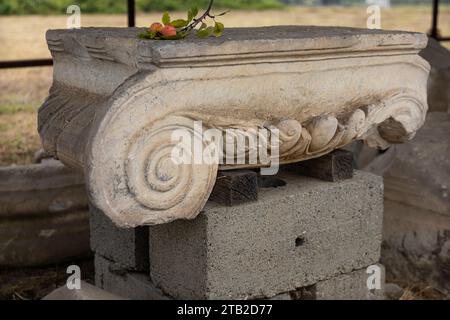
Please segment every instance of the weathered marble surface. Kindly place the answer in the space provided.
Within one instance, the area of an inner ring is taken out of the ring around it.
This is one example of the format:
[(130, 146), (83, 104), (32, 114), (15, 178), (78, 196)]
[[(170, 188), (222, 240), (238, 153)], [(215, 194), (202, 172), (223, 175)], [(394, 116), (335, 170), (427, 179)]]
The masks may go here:
[[(175, 165), (167, 161), (174, 143), (170, 139), (173, 130), (183, 128), (192, 131), (193, 120), (202, 120), (205, 128), (237, 128), (247, 131), (254, 129), (276, 127), (280, 130), (280, 163), (288, 163), (318, 157), (357, 139), (381, 148), (411, 139), (423, 123), (427, 107), (426, 88), (429, 66), (417, 53), (426, 46), (427, 38), (423, 34), (362, 29), (300, 26), (235, 29), (227, 29), (223, 37), (216, 39), (202, 39), (192, 38), (181, 41), (146, 41), (137, 39), (138, 29), (97, 28), (76, 30), (52, 30), (47, 33), (47, 40), (54, 59), (54, 83), (49, 96), (39, 112), (39, 130), (45, 149), (68, 165), (84, 171), (92, 203), (108, 215), (117, 225), (126, 227), (163, 223), (182, 218), (189, 219), (195, 218), (207, 200), (219, 168), (218, 164)], [(232, 169), (238, 166), (229, 165), (221, 169)]]

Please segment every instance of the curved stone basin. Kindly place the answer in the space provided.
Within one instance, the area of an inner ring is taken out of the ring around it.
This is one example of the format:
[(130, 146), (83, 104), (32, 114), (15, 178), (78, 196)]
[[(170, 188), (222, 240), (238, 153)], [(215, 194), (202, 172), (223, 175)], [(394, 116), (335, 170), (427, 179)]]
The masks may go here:
[(87, 206), (87, 197), (82, 175), (68, 168), (58, 161), (51, 160), (38, 164), (20, 166), (0, 167), (0, 266), (35, 266), (56, 263), (72, 258), (84, 257), (90, 253), (89, 242), (89, 218)]

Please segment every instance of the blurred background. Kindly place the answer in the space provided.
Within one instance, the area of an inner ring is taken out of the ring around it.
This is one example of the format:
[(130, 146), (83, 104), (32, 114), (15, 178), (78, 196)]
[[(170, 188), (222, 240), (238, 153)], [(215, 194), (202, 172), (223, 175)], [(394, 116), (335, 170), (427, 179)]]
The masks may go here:
[[(44, 168), (41, 174), (36, 163), (43, 163), (44, 155), (37, 151), (41, 148), (37, 128), (37, 110), (47, 96), (52, 80), (52, 66), (21, 68), (0, 68), (0, 299), (38, 299), (65, 281), (65, 261), (82, 258), (77, 264), (85, 266), (84, 281), (92, 274), (92, 261), (89, 254), (89, 230), (87, 215), (87, 202), (82, 178), (57, 164)], [(403, 223), (402, 217), (393, 216), (394, 225), (409, 226), (402, 230), (392, 228), (386, 231), (385, 252), (385, 263), (392, 264), (391, 277), (397, 277), (397, 284), (389, 289), (396, 298), (445, 298), (450, 287), (450, 225), (446, 182), (439, 181), (438, 191), (435, 187), (434, 175), (444, 179), (449, 173), (441, 174), (450, 167), (446, 156), (438, 165), (430, 162), (435, 172), (424, 171), (422, 176), (405, 184), (426, 186), (416, 192), (417, 198), (428, 197), (428, 192), (442, 192), (438, 210), (428, 207), (416, 214), (418, 220), (410, 225)], [(432, 33), (433, 7), (434, 0), (215, 0), (214, 11), (232, 10), (220, 19), (228, 27), (245, 27), (277, 25), (301, 25), (366, 27), (368, 18), (367, 7), (373, 3), (381, 6), (381, 28)], [(81, 9), (81, 26), (127, 27), (127, 0), (0, 0), (0, 67), (13, 61), (51, 58), (45, 40), (45, 32), (49, 29), (66, 28), (68, 15), (66, 11), (69, 5), (78, 5)], [(433, 67), (429, 91), (433, 99), (432, 111), (444, 111), (446, 120), (431, 125), (429, 134), (441, 141), (440, 150), (446, 155), (450, 155), (447, 144), (450, 128), (447, 114), (449, 95), (450, 58), (446, 48), (450, 48), (450, 42), (432, 42), (433, 47), (427, 56)], [(160, 20), (162, 11), (170, 11), (172, 17), (184, 18), (187, 9), (195, 5), (205, 9), (209, 0), (136, 0), (136, 25), (143, 27)], [(440, 0), (438, 20), (433, 36), (450, 37), (450, 0)], [(354, 151), (363, 156), (358, 159), (360, 167), (368, 166), (380, 154), (362, 152), (358, 146)], [(432, 222), (430, 228), (417, 231), (418, 225), (423, 226), (422, 220), (425, 211), (436, 212), (436, 220), (431, 212), (426, 219)], [(416, 240), (412, 240), (410, 249), (396, 246), (404, 246), (405, 239), (411, 235)], [(62, 177), (60, 185), (56, 186), (52, 177)], [(383, 162), (377, 169), (383, 175), (386, 167)], [(409, 207), (394, 209), (398, 212), (410, 211)], [(38, 188), (33, 185), (37, 178), (42, 182)], [(426, 137), (423, 143), (425, 149), (430, 144)], [(392, 162), (393, 156), (387, 152), (387, 159)], [(61, 230), (59, 234), (47, 230)], [(439, 133), (430, 132), (439, 127)], [(432, 179), (426, 183), (419, 179)], [(442, 285), (445, 276), (448, 280)], [(408, 206), (417, 206), (412, 202)]]

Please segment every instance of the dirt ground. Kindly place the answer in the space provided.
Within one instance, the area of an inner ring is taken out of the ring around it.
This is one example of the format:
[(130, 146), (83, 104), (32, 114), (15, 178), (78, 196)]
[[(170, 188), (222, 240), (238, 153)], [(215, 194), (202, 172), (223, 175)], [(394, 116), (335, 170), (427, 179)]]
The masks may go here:
[(0, 269), (0, 300), (34, 300), (42, 298), (54, 290), (64, 285), (69, 275), (66, 272), (68, 265), (79, 265), (81, 272), (81, 279), (89, 283), (94, 284), (94, 266), (93, 259), (83, 259), (85, 260), (73, 261), (44, 267), (24, 268), (6, 268)]
[[(0, 70), (0, 165), (21, 164), (31, 163), (34, 152), (41, 146), (36, 130), (36, 111), (45, 98), (51, 83), (52, 69), (48, 67), (36, 68)], [(365, 27), (368, 15), (364, 6), (352, 7), (296, 7), (275, 11), (232, 11), (221, 19), (227, 27), (240, 27), (273, 25), (327, 25), (361, 27)], [(45, 31), (51, 28), (66, 28), (66, 16), (9, 16), (0, 18), (0, 60), (43, 58), (50, 57), (45, 41)], [(382, 28), (424, 32), (429, 30), (431, 23), (431, 6), (400, 6), (382, 10), (381, 15)], [(82, 26), (126, 26), (126, 15), (81, 15)], [(450, 6), (442, 6), (439, 26), (443, 35), (450, 36)], [(145, 26), (160, 19), (161, 13), (139, 14), (136, 21), (139, 26)], [(172, 13), (173, 17), (182, 17), (185, 13)], [(450, 43), (445, 44), (450, 48)]]

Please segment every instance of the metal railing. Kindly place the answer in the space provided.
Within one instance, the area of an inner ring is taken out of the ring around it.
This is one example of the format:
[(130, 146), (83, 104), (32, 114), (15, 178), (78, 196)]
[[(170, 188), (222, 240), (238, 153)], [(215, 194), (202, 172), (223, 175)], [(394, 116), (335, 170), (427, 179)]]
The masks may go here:
[[(11, 68), (37, 67), (44, 66), (49, 66), (53, 65), (52, 59), (32, 59), (30, 60), (1, 61), (0, 62), (0, 69)], [(438, 25), (439, 11), (439, 6), (440, 0), (433, 0), (432, 21), (431, 32), (430, 30), (429, 36), (439, 41), (450, 41), (450, 37), (441, 37), (439, 33)], [(135, 27), (136, 23), (136, 11), (135, 0), (127, 0), (127, 5), (128, 27)]]
[(439, 11), (439, 6), (440, 0), (433, 0), (432, 20), (432, 25), (431, 30), (429, 36), (439, 41), (450, 41), (450, 37), (441, 37), (439, 31), (438, 27)]

